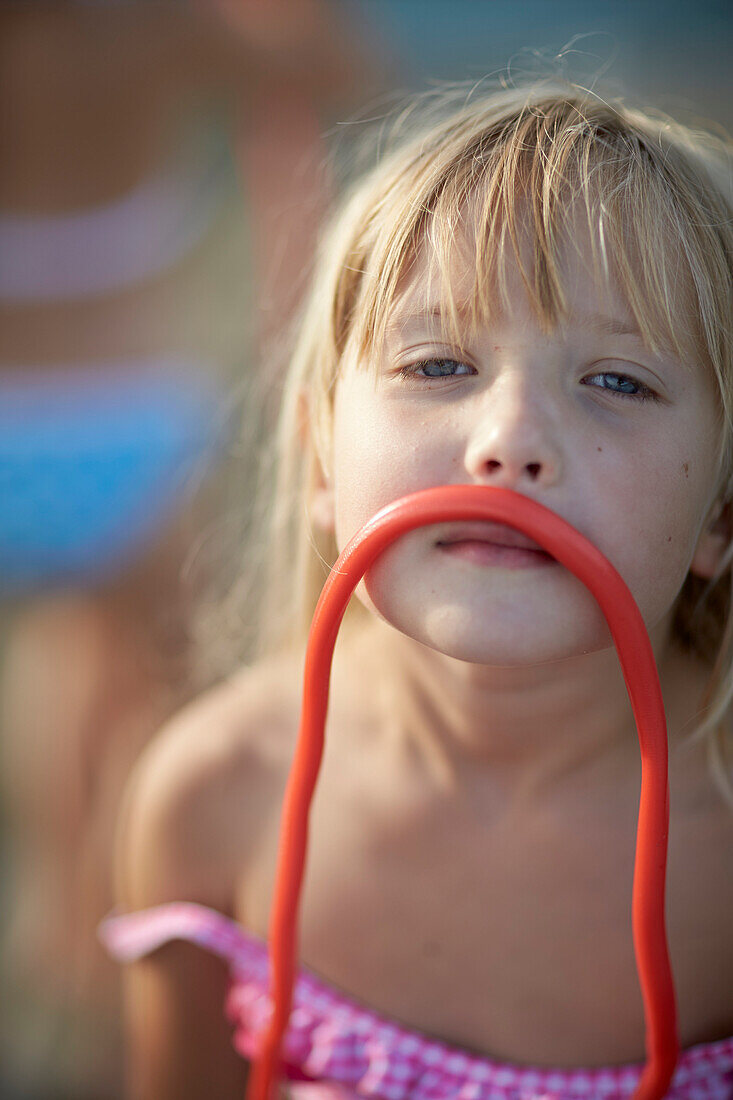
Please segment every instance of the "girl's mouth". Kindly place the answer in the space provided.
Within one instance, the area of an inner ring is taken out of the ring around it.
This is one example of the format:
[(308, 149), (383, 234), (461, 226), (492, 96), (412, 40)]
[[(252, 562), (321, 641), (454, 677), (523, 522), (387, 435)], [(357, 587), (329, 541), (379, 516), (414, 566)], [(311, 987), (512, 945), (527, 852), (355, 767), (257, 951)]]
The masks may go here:
[(535, 568), (557, 564), (555, 559), (544, 551), (519, 548), (495, 544), (487, 541), (471, 539), (465, 539), (447, 543), (438, 542), (438, 547), (447, 554), (478, 565), (490, 565), (508, 568)]
[(469, 523), (447, 527), (436, 543), (437, 547), (454, 557), (479, 565), (492, 565), (507, 568), (536, 568), (556, 564), (556, 560), (529, 537), (505, 525), (489, 523)]

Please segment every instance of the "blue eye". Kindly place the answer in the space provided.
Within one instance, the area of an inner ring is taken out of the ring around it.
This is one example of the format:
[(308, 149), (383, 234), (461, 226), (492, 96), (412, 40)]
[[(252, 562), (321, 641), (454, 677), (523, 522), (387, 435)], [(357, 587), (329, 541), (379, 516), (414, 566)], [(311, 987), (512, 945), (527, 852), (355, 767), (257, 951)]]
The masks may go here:
[(642, 383), (625, 374), (603, 371), (584, 379), (585, 383), (599, 378), (616, 380), (617, 384), (608, 385), (604, 382), (600, 388), (623, 397), (639, 401), (658, 400), (657, 395), (649, 388)]
[(434, 379), (452, 377), (474, 373), (473, 368), (462, 362), (448, 358), (433, 358), (412, 363), (400, 369), (400, 376), (404, 378), (419, 377)]
[[(398, 373), (401, 378), (407, 380), (421, 379), (432, 380), (446, 379), (475, 374), (474, 368), (464, 362), (450, 358), (436, 357), (408, 364), (400, 368)], [(588, 384), (600, 379), (602, 384), (596, 387), (623, 398), (639, 402), (650, 400), (659, 401), (658, 396), (647, 386), (630, 376), (619, 372), (601, 371), (584, 378), (583, 383)]]

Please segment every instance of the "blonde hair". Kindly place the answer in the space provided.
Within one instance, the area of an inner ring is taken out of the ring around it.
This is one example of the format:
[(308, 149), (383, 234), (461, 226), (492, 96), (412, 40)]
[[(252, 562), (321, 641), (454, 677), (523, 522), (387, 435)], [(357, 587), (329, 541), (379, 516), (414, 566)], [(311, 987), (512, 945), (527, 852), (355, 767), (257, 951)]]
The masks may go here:
[[(458, 314), (449, 279), (451, 255), (469, 218), (475, 247), (475, 279), (469, 313), (473, 321), (486, 320), (506, 299), (505, 256), (518, 264), (532, 307), (547, 330), (564, 318), (567, 301), (559, 258), (579, 215), (587, 222), (598, 280), (613, 277), (650, 349), (669, 349), (679, 360), (713, 372), (720, 394), (718, 490), (721, 504), (731, 499), (733, 464), (733, 343), (731, 331), (731, 280), (733, 261), (730, 142), (683, 126), (660, 114), (633, 109), (620, 100), (607, 101), (575, 85), (554, 81), (489, 92), (455, 86), (415, 98), (378, 131), (376, 164), (348, 191), (342, 206), (322, 236), (285, 386), (276, 446), (278, 471), (268, 490), (272, 504), (261, 639), (264, 649), (302, 644), (324, 579), (337, 554), (333, 538), (310, 528), (306, 505), (329, 451), (335, 383), (347, 348), (365, 360), (378, 347), (401, 281), (422, 245), (427, 245), (441, 279), (449, 326), (457, 325)], [(678, 641), (708, 663), (712, 672), (694, 737), (707, 738), (715, 773), (727, 790), (723, 720), (733, 694), (733, 625), (730, 572), (733, 547), (729, 547), (716, 576), (707, 583), (689, 574), (678, 597), (673, 630)], [(531, 239), (531, 257), (519, 245)]]

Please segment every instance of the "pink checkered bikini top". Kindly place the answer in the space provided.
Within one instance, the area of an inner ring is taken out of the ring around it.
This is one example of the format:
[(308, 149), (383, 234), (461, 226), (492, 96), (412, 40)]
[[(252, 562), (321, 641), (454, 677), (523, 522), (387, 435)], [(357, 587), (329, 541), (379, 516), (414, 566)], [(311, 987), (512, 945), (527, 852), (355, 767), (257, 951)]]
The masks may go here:
[[(290, 1094), (297, 1100), (344, 1100), (368, 1096), (374, 1100), (624, 1100), (632, 1094), (641, 1072), (641, 1065), (586, 1069), (540, 1069), (504, 1064), (454, 1048), (406, 1028), (358, 1004), (303, 968), (295, 986), (291, 1018), (283, 1049), (286, 1072), (291, 1081)], [(223, 915), (194, 903), (175, 903), (124, 916), (112, 916), (101, 925), (100, 936), (110, 953), (120, 961), (136, 960), (171, 940), (191, 941), (229, 962), (231, 981), (225, 1012), (234, 1026), (234, 1046), (246, 1059), (254, 1055), (257, 1039), (269, 1017), (268, 977), (269, 965), (266, 944)], [(667, 1100), (733, 1100), (733, 1037), (692, 1047), (681, 1054)]]

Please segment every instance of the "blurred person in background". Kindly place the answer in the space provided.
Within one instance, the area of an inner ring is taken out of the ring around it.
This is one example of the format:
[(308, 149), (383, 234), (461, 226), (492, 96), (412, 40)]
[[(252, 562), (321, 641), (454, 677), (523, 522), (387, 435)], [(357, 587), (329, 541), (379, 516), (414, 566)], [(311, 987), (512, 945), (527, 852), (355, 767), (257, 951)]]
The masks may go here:
[[(328, 4), (319, 0), (223, 0), (218, 4), (122, 3), (112, 5), (60, 2), (7, 3), (0, 10), (0, 139), (4, 153), (0, 187), (0, 433), (0, 703), (3, 817), (2, 1096), (41, 1100), (112, 1100), (121, 1094), (118, 974), (97, 944), (95, 928), (112, 903), (111, 866), (118, 806), (129, 769), (154, 732), (199, 686), (191, 640), (197, 585), (187, 580), (193, 547), (205, 536), (220, 500), (235, 378), (244, 403), (263, 401), (278, 378), (253, 379), (246, 370), (252, 349), (278, 338), (269, 321), (294, 309), (327, 185), (319, 172), (318, 136), (324, 117), (366, 90), (375, 76)], [(257, 417), (248, 417), (250, 435), (238, 446), (236, 474), (240, 496), (249, 493), (247, 457)], [(235, 160), (242, 174), (246, 203), (236, 185)]]

